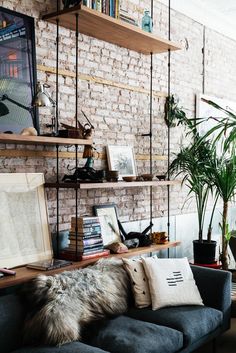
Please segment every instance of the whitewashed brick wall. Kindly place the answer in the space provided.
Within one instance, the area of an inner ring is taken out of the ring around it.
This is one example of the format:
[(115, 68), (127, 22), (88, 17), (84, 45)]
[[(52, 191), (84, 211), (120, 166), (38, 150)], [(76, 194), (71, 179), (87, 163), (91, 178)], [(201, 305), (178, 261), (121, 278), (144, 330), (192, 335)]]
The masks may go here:
[[(134, 146), (135, 154), (149, 154), (149, 138), (143, 138), (139, 134), (146, 133), (149, 125), (149, 98), (146, 94), (86, 81), (79, 80), (79, 105), (90, 118), (96, 129), (94, 140), (98, 152), (103, 152), (105, 144), (130, 144)], [(171, 92), (179, 96), (181, 104), (190, 117), (195, 115), (195, 94), (202, 91), (202, 66), (203, 26), (182, 14), (171, 11), (171, 39), (182, 44), (183, 50), (171, 54)], [(150, 79), (150, 57), (83, 35), (79, 35), (79, 73), (94, 76), (124, 84), (149, 89)], [(236, 95), (236, 42), (206, 28), (206, 44), (205, 93), (234, 100)], [(79, 191), (79, 209), (81, 214), (92, 212), (92, 205), (110, 202), (117, 202), (121, 221), (149, 219), (149, 188), (130, 188), (124, 189), (84, 191)], [(42, 14), (54, 11), (56, 7), (56, 1), (42, 0), (10, 0), (0, 1), (0, 5), (34, 17), (35, 19), (37, 64), (55, 68), (55, 47), (56, 27), (40, 19)], [(0, 172), (44, 172), (47, 180), (54, 180), (57, 160), (48, 158), (0, 158)], [(155, 155), (167, 155), (167, 129), (164, 122), (164, 99), (155, 97), (153, 104), (153, 151)], [(59, 100), (60, 122), (74, 123), (75, 83), (74, 78), (59, 76)], [(60, 69), (75, 71), (75, 33), (60, 27)], [(154, 55), (154, 91), (167, 91), (167, 54)], [(71, 216), (75, 211), (73, 190), (60, 191), (60, 217), (61, 229), (67, 228)], [(168, 19), (167, 7), (155, 0), (154, 13), (154, 32), (167, 39)], [(177, 215), (183, 212), (192, 212), (194, 208), (193, 204), (181, 210), (187, 192), (178, 187), (171, 187), (171, 215)], [(167, 189), (158, 187), (154, 189), (153, 217), (161, 217), (167, 214)], [(122, 0), (122, 6), (132, 13), (140, 24), (144, 9), (149, 7), (149, 0)], [(56, 218), (56, 194), (54, 190), (47, 190), (50, 222), (54, 230)], [(171, 129), (171, 153), (178, 152), (179, 144), (184, 141), (183, 133), (179, 128)], [(54, 91), (55, 85), (55, 76), (38, 70), (37, 76), (40, 81), (49, 83)], [(166, 172), (167, 166), (164, 161), (154, 161), (153, 171), (158, 174)], [(40, 129), (44, 130), (45, 124), (50, 122), (50, 113), (46, 110), (40, 114)], [(149, 171), (149, 163), (140, 159), (137, 163), (137, 172), (141, 174)], [(71, 167), (75, 161), (70, 159), (60, 159), (60, 176), (64, 175), (68, 163)], [(52, 147), (32, 146), (17, 146), (22, 149), (52, 150)], [(95, 161), (95, 168), (106, 168), (105, 162), (99, 159)], [(1, 149), (15, 149), (13, 145), (0, 145)], [(62, 146), (61, 151), (74, 150)], [(86, 160), (79, 160), (79, 166), (83, 165)], [(82, 113), (79, 117), (83, 122)]]

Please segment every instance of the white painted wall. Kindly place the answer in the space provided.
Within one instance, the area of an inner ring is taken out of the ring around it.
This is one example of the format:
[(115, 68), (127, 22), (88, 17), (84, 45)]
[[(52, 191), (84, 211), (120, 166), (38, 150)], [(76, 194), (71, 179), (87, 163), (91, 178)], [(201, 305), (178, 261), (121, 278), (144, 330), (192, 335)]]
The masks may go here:
[[(171, 8), (184, 14), (188, 16), (196, 21), (225, 35), (231, 38), (236, 39), (236, 1), (234, 0), (195, 0), (171, 0)], [(168, 0), (158, 0), (167, 5), (168, 5)]]

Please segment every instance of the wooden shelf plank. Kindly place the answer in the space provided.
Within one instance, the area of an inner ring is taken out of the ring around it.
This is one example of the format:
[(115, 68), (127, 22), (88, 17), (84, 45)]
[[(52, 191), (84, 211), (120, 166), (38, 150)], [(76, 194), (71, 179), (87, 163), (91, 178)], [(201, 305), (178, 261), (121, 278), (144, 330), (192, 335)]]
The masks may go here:
[(62, 138), (58, 137), (42, 136), (29, 136), (14, 134), (0, 134), (0, 143), (9, 144), (25, 144), (30, 145), (28, 144), (35, 145), (87, 145), (92, 145), (93, 142), (90, 138), (89, 140), (83, 139)]
[(52, 183), (49, 182), (45, 183), (45, 187), (52, 188), (64, 188), (85, 189), (98, 189), (113, 188), (117, 188), (138, 187), (143, 187), (152, 186), (157, 187), (170, 185), (177, 185), (181, 183), (181, 181), (179, 180), (172, 180), (168, 181), (166, 180), (164, 181), (139, 181), (127, 182), (123, 181), (113, 182), (108, 182), (86, 183), (80, 183), (78, 182), (77, 184), (72, 182), (60, 182), (57, 184), (56, 182)]
[(43, 20), (56, 24), (56, 20), (59, 19), (59, 25), (72, 30), (76, 30), (76, 14), (79, 14), (79, 32), (113, 44), (145, 54), (166, 52), (170, 49), (171, 51), (181, 49), (180, 45), (147, 32), (136, 26), (126, 23), (123, 21), (111, 17), (82, 5), (79, 5), (72, 8), (64, 10), (43, 16)]
[[(73, 270), (85, 267), (96, 262), (99, 258), (91, 259), (78, 262), (73, 262), (73, 264), (62, 268), (48, 271), (42, 271), (31, 269), (24, 267), (15, 268), (16, 276), (7, 276), (1, 279), (0, 280), (0, 289), (1, 289), (13, 286), (20, 285), (32, 279), (41, 274), (52, 275), (65, 271)], [(178, 246), (180, 243), (178, 240), (173, 242), (168, 242), (164, 244), (153, 245), (146, 247), (134, 248), (136, 249), (130, 249), (128, 253), (121, 254), (117, 254), (109, 255), (108, 258), (113, 257), (121, 258), (124, 257), (132, 257), (155, 252), (159, 251)]]

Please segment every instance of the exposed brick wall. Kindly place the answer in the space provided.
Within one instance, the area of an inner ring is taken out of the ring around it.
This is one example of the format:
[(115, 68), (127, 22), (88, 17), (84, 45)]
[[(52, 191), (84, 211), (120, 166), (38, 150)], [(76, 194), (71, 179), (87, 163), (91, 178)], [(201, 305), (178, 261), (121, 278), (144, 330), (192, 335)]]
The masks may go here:
[[(149, 98), (147, 94), (87, 81), (79, 80), (79, 105), (90, 118), (96, 129), (94, 140), (98, 152), (102, 152), (106, 144), (133, 145), (135, 154), (149, 154), (149, 140), (139, 135), (147, 132), (149, 125)], [(149, 89), (150, 79), (150, 57), (83, 35), (79, 35), (79, 73), (98, 77), (128, 85)], [(181, 104), (190, 117), (195, 115), (195, 94), (202, 91), (202, 64), (203, 26), (182, 14), (171, 11), (171, 39), (182, 44), (183, 50), (171, 54), (171, 91), (179, 96)], [(205, 93), (233, 100), (236, 94), (236, 42), (206, 28)], [(119, 189), (109, 190), (79, 191), (79, 213), (91, 213), (91, 205), (110, 202), (117, 203), (122, 221), (149, 219), (149, 188), (128, 188), (123, 190)], [(55, 10), (56, 1), (42, 0), (13, 0), (9, 1), (0, 1), (0, 5), (35, 17), (37, 64), (55, 67), (55, 45), (56, 27), (40, 19), (41, 14)], [(0, 158), (0, 172), (44, 172), (47, 180), (52, 180), (56, 170), (56, 160), (52, 158), (31, 158)], [(153, 108), (153, 155), (167, 155), (167, 129), (164, 122), (164, 99), (154, 97)], [(59, 76), (59, 100), (60, 122), (74, 123), (75, 83), (74, 78)], [(60, 68), (75, 71), (75, 33), (60, 27)], [(155, 91), (167, 91), (167, 54), (154, 55), (154, 77), (153, 82)], [(66, 228), (74, 211), (74, 190), (60, 191), (60, 215), (61, 229)], [(154, 32), (167, 39), (168, 19), (167, 7), (155, 0), (154, 17)], [(180, 192), (180, 187), (171, 187), (171, 215), (193, 211), (193, 205), (181, 209), (187, 190)], [(154, 189), (154, 197), (153, 217), (160, 217), (167, 214), (167, 189), (158, 187)], [(140, 24), (144, 9), (150, 5), (148, 0), (122, 0), (123, 6), (133, 13)], [(180, 144), (185, 139), (183, 132), (179, 128), (171, 129), (171, 152), (177, 152)], [(50, 189), (47, 193), (48, 197), (50, 222), (54, 229), (55, 222), (56, 192)], [(37, 71), (38, 79), (43, 82), (48, 82), (55, 89), (55, 75)], [(159, 174), (165, 172), (167, 168), (166, 161), (154, 161), (153, 171)], [(50, 112), (46, 110), (40, 112), (40, 123), (42, 131), (50, 119)], [(137, 163), (137, 173), (141, 174), (149, 171), (149, 162), (140, 160)], [(60, 159), (60, 177), (66, 172), (67, 165), (72, 166), (74, 162), (70, 159)], [(54, 150), (53, 148), (38, 146), (17, 146), (18, 149)], [(99, 159), (95, 161), (95, 168), (105, 168), (107, 163)], [(15, 149), (13, 145), (0, 145), (1, 149)], [(83, 165), (86, 160), (79, 160), (79, 166)], [(74, 150), (62, 146), (61, 150)], [(78, 118), (83, 121), (81, 113)]]

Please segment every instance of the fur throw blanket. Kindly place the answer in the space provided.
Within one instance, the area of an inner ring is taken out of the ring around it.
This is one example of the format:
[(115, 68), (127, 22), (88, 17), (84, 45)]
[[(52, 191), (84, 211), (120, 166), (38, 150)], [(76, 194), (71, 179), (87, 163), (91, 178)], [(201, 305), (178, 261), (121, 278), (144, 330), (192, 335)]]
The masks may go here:
[(72, 271), (68, 271), (52, 276), (40, 275), (25, 286), (24, 291), (24, 296), (26, 300), (27, 306), (30, 310), (27, 316), (24, 327), (24, 337), (26, 342), (32, 344), (43, 344), (58, 345), (81, 339), (81, 329), (83, 325), (103, 317), (124, 313), (127, 309), (129, 293), (129, 282), (127, 274), (122, 265), (122, 260), (106, 259), (101, 259), (95, 265), (82, 269)]

